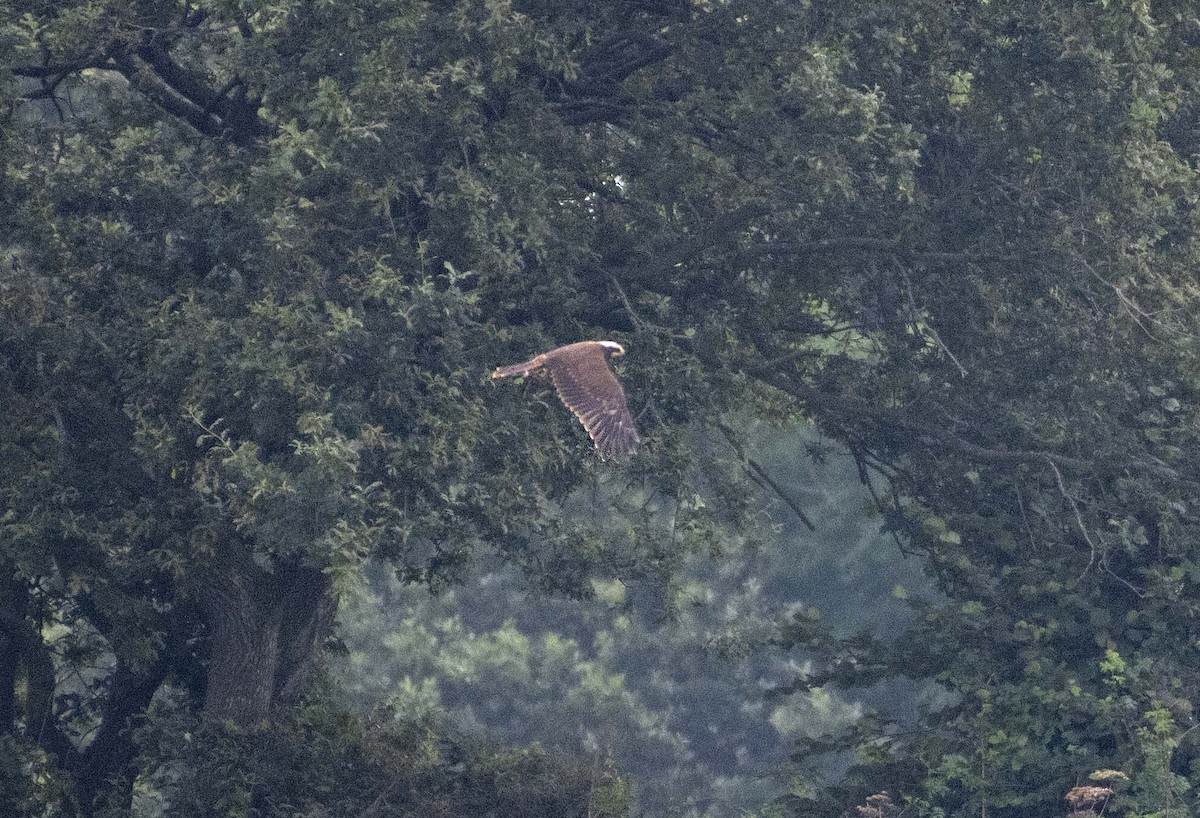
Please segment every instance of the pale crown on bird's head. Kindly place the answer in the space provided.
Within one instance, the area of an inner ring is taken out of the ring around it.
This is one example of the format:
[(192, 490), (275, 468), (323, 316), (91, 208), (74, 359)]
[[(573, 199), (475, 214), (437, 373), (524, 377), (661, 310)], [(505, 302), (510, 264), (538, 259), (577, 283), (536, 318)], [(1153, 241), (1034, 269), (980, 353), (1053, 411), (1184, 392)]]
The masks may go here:
[(625, 354), (625, 350), (622, 345), (614, 341), (608, 340), (598, 342), (604, 349), (608, 356), (620, 356)]

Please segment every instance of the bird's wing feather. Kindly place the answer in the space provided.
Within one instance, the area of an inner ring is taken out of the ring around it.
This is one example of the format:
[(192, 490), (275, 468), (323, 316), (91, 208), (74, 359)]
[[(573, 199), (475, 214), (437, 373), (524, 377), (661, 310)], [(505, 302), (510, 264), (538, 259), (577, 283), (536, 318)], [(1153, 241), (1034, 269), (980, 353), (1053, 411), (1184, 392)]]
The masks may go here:
[(603, 349), (597, 345), (580, 344), (562, 348), (548, 355), (545, 364), (561, 400), (580, 420), (603, 458), (623, 456), (630, 453), (639, 441), (622, 387), (610, 369)]
[(542, 367), (545, 361), (546, 355), (542, 354), (527, 361), (517, 364), (498, 367), (493, 372), (491, 377), (494, 379), (529, 375)]

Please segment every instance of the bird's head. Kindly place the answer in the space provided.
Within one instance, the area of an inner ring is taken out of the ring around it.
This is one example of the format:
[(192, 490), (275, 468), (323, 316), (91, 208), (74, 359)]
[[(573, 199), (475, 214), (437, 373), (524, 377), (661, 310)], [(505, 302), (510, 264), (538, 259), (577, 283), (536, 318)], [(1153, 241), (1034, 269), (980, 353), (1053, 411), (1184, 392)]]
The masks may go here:
[(624, 355), (625, 351), (624, 347), (615, 341), (607, 340), (597, 342), (604, 349), (606, 356), (611, 357)]

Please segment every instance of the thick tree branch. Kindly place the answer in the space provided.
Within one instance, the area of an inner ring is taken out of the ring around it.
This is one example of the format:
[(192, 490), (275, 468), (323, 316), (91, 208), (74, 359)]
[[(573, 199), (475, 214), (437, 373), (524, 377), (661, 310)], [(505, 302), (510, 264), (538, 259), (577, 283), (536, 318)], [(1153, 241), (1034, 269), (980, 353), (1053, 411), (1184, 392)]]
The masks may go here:
[(157, 40), (151, 39), (136, 49), (136, 54), (152, 68), (157, 76), (176, 93), (203, 110), (211, 109), (217, 99), (218, 94), (172, 60), (164, 47)]
[(68, 737), (59, 728), (54, 711), (54, 698), (57, 682), (54, 664), (47, 647), (30, 622), (7, 611), (0, 611), (0, 628), (18, 648), (25, 669), (27, 685), (25, 716), (25, 732), (28, 738), (56, 756), (65, 766), (73, 763), (78, 756), (78, 752)]
[(639, 32), (621, 32), (589, 49), (583, 54), (577, 78), (567, 86), (586, 92), (609, 95), (616, 90), (620, 83), (639, 70), (663, 61), (672, 54), (673, 48), (663, 39), (657, 35)]
[(881, 253), (916, 260), (939, 263), (1027, 263), (1045, 255), (1036, 253), (1022, 254), (985, 253), (965, 251), (940, 251), (915, 249), (903, 242), (895, 240), (865, 237), (841, 237), (804, 242), (764, 242), (748, 245), (739, 249), (740, 254), (750, 256), (777, 255), (821, 255), (850, 252)]
[[(562, 92), (559, 101), (564, 123), (576, 126), (594, 122), (619, 122), (625, 120), (642, 102), (624, 90), (623, 82), (638, 71), (666, 60), (674, 53), (674, 47), (658, 34), (639, 31), (622, 31), (586, 49), (582, 55), (576, 77), (571, 81), (558, 80), (551, 86)], [(654, 10), (671, 15), (676, 10), (672, 7)]]
[(163, 109), (186, 122), (205, 135), (227, 138), (243, 147), (250, 147), (260, 138), (269, 135), (270, 130), (257, 115), (257, 105), (241, 97), (230, 97), (229, 92), (241, 83), (235, 77), (222, 90), (214, 90), (174, 61), (160, 43), (152, 40), (135, 49), (137, 59), (124, 53), (115, 56), (114, 61), (118, 69), (130, 82), (133, 87)]
[(180, 96), (150, 70), (127, 55), (119, 55), (115, 60), (117, 68), (126, 78), (133, 88), (172, 115), (186, 122), (201, 133), (210, 136), (221, 136), (224, 130), (219, 120), (208, 114), (199, 106)]
[[(12, 70), (15, 75), (48, 81), (48, 85), (27, 95), (26, 99), (53, 98), (54, 89), (67, 77), (88, 68), (115, 69), (129, 81), (132, 87), (168, 113), (182, 120), (204, 135), (226, 138), (243, 147), (249, 147), (260, 138), (270, 135), (271, 129), (259, 118), (257, 101), (230, 92), (244, 84), (238, 76), (228, 80), (218, 91), (172, 58), (164, 42), (155, 35), (147, 35), (141, 44), (131, 49), (126, 43), (115, 40), (100, 52), (90, 53), (70, 61), (36, 66), (18, 66)], [(187, 24), (197, 26), (204, 16), (193, 15)]]
[(875, 407), (861, 399), (829, 395), (805, 384), (797, 383), (783, 377), (778, 373), (756, 368), (748, 372), (763, 383), (796, 397), (817, 414), (831, 419), (839, 417), (865, 418), (898, 431), (929, 447), (954, 451), (978, 462), (1000, 464), (1051, 465), (1075, 470), (1105, 473), (1134, 472), (1152, 475), (1168, 483), (1200, 492), (1200, 481), (1194, 480), (1163, 464), (1143, 461), (1128, 461), (1118, 464), (1104, 463), (1052, 452), (993, 448), (970, 442), (948, 428), (935, 426), (915, 418), (900, 410)]
[(571, 99), (560, 104), (561, 118), (564, 123), (571, 126), (579, 126), (596, 122), (618, 123), (627, 119), (632, 112), (635, 101), (631, 96), (624, 95), (619, 97), (582, 97)]
[(106, 67), (110, 54), (109, 49), (101, 53), (87, 55), (66, 63), (52, 64), (47, 64), (40, 66), (18, 66), (12, 69), (12, 73), (17, 76), (36, 78), (62, 77), (89, 68)]
[(122, 792), (128, 789), (137, 771), (130, 768), (137, 754), (132, 735), (136, 719), (144, 714), (167, 672), (167, 662), (161, 658), (146, 669), (136, 670), (120, 663), (109, 679), (101, 724), (92, 741), (78, 758), (74, 776), (82, 804), (91, 804), (99, 794), (111, 787), (115, 778), (125, 782)]
[(721, 241), (728, 241), (752, 221), (770, 212), (769, 205), (753, 201), (734, 210), (723, 213), (703, 224), (697, 225), (691, 234), (663, 248), (655, 248), (648, 255), (648, 259), (639, 258), (630, 265), (629, 276), (648, 286), (653, 285), (661, 292), (670, 288), (656, 285), (677, 266), (691, 260)]

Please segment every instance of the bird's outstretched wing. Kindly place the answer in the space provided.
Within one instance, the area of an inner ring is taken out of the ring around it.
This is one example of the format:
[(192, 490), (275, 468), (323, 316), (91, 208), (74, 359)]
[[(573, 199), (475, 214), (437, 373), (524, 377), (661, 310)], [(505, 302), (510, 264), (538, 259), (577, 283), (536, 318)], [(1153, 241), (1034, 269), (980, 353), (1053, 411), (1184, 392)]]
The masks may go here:
[(547, 355), (543, 354), (527, 361), (512, 365), (497, 367), (492, 374), (492, 379), (499, 379), (518, 376), (526, 376), (532, 374), (536, 374), (543, 366)]
[(590, 436), (602, 458), (622, 457), (632, 453), (639, 440), (623, 389), (609, 367), (604, 348), (594, 343), (580, 343), (558, 348), (545, 354), (544, 366), (549, 374), (561, 400), (578, 418)]

